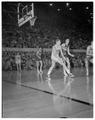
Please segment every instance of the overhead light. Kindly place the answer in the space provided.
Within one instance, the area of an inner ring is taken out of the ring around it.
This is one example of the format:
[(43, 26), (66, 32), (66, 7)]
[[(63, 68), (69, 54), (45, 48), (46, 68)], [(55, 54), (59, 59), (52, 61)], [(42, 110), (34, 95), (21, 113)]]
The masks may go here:
[(72, 9), (73, 8), (69, 8), (70, 12)]
[(69, 3), (66, 3), (67, 8), (69, 5)]
[(48, 5), (53, 6), (53, 3), (51, 3)]
[(58, 11), (60, 11), (59, 7), (57, 10)]
[(92, 15), (91, 18), (92, 19), (93, 19)]
[(88, 10), (89, 8), (87, 5), (86, 9)]
[(93, 13), (90, 13), (90, 15), (93, 15)]

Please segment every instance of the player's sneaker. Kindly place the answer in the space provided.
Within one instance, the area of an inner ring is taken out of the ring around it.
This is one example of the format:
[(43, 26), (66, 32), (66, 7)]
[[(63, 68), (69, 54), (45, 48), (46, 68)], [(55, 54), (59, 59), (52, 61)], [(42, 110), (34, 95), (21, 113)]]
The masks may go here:
[(70, 77), (74, 77), (74, 76), (71, 72), (69, 75)]
[(65, 70), (64, 72), (64, 76), (67, 77), (68, 75)]
[(65, 77), (69, 76), (67, 75), (69, 74), (64, 74)]

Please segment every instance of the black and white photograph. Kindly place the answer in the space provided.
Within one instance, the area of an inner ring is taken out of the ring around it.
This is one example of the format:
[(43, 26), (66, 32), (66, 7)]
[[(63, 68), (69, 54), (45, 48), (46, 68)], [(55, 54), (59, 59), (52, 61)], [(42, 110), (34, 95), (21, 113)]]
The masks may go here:
[(90, 1), (25, 1), (1, 1), (1, 41), (2, 47), (1, 51), (2, 55), (2, 65), (1, 72), (2, 76), (1, 81), (1, 87), (2, 91), (1, 95), (2, 105), (1, 103), (2, 111), (2, 118), (93, 118), (94, 115), (93, 110), (94, 103), (93, 96), (93, 92), (94, 82), (93, 76), (94, 72), (93, 67), (93, 41), (94, 43), (93, 34), (93, 22), (94, 2), (89, 0)]

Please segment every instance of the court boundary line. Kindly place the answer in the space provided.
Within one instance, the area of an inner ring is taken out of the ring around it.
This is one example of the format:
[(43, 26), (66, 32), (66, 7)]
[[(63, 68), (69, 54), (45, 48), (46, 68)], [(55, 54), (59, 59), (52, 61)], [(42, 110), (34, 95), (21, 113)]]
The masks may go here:
[[(3, 80), (3, 82), (5, 82), (16, 85), (16, 84), (21, 86), (25, 88), (33, 89), (37, 91), (43, 92), (51, 95), (57, 95), (52, 92), (47, 91), (36, 88), (25, 85), (21, 84), (18, 84), (14, 82), (10, 81)], [(74, 98), (68, 97), (61, 95), (60, 96), (60, 97), (64, 97), (65, 98), (73, 101), (76, 102), (90, 106), (94, 107), (93, 106), (93, 104), (91, 104), (91, 103), (80, 100)]]

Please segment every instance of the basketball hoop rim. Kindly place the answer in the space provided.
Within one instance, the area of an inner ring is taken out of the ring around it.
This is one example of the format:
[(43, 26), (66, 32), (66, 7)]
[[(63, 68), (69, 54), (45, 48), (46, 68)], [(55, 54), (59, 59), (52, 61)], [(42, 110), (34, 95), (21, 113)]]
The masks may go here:
[(30, 20), (35, 19), (37, 19), (37, 16), (35, 16), (30, 19)]

